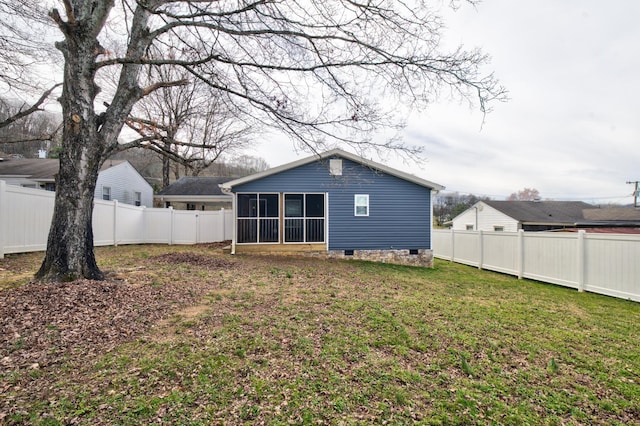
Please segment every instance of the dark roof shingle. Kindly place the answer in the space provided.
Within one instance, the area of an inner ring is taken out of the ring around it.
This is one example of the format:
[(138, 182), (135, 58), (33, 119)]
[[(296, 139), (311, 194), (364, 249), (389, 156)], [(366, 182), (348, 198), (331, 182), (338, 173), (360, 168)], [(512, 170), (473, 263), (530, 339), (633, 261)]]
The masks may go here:
[(594, 208), (590, 204), (579, 201), (504, 201), (486, 200), (486, 204), (522, 223), (568, 223), (573, 224), (583, 220), (583, 210)]
[(205, 196), (226, 196), (229, 194), (224, 194), (218, 185), (233, 179), (228, 177), (200, 177), (186, 176), (177, 180), (156, 194), (159, 195), (168, 195)]

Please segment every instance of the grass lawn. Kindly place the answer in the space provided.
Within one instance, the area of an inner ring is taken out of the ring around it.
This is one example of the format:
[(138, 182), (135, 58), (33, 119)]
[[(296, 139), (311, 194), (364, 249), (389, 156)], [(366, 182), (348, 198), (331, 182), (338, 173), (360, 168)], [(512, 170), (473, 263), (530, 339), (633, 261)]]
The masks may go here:
[[(515, 278), (438, 260), (432, 270), (352, 261), (333, 261), (287, 257), (229, 256), (208, 246), (123, 246), (96, 249), (97, 260), (111, 280), (131, 293), (149, 290), (156, 303), (163, 303), (156, 320), (102, 343), (86, 338), (60, 349), (74, 328), (73, 316), (11, 335), (4, 329), (0, 356), (0, 424), (362, 424), (511, 424), (515, 425), (640, 424), (640, 304)], [(39, 265), (42, 253), (10, 256), (0, 262), (0, 296), (8, 307)], [(144, 305), (127, 304), (133, 307), (122, 313), (109, 306), (90, 308), (105, 315), (94, 317), (96, 333), (106, 334), (119, 324), (139, 324), (151, 315)], [(21, 364), (29, 345), (26, 333), (38, 333), (41, 351), (58, 354), (48, 365)], [(172, 305), (171, 293), (187, 287), (189, 295)], [(80, 310), (86, 304), (66, 301), (60, 309)]]

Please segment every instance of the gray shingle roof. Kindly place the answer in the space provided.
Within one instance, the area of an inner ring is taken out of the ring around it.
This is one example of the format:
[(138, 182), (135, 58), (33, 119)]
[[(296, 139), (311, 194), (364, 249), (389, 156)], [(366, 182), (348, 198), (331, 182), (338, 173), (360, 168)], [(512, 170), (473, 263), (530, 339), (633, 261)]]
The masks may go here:
[(22, 176), (36, 180), (53, 180), (59, 169), (59, 161), (56, 159), (7, 159), (0, 162), (0, 175), (9, 176)]
[(640, 222), (640, 209), (629, 207), (611, 207), (613, 208), (591, 209), (584, 210), (584, 219), (590, 221), (627, 221)]
[[(23, 176), (37, 181), (49, 180), (53, 181), (59, 170), (59, 159), (6, 159), (0, 162), (0, 176)], [(125, 162), (125, 160), (107, 160), (102, 166), (101, 171)]]
[(193, 196), (227, 196), (220, 189), (219, 184), (224, 183), (232, 179), (228, 177), (196, 177), (188, 176), (180, 178), (156, 194), (159, 195)]
[(592, 205), (578, 201), (504, 201), (486, 200), (486, 204), (517, 220), (522, 223), (566, 223), (573, 224), (583, 220), (583, 210), (588, 209), (593, 209)]

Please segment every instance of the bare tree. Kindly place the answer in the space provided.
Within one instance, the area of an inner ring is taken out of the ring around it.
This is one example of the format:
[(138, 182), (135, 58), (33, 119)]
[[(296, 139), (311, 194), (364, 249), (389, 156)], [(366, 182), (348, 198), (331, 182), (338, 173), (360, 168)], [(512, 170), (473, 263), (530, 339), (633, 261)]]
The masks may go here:
[(163, 165), (162, 186), (167, 187), (170, 182), (170, 170), (173, 163), (176, 179), (182, 174), (195, 176), (219, 158), (222, 153), (236, 151), (245, 147), (252, 129), (243, 113), (236, 108), (233, 103), (227, 100), (226, 93), (211, 88), (199, 80), (189, 81), (190, 75), (180, 68), (167, 66), (163, 67), (152, 67), (147, 78), (150, 84), (154, 81), (184, 81), (186, 84), (163, 87), (141, 100), (134, 109), (134, 117), (129, 118), (127, 125), (139, 134), (141, 138), (120, 145), (120, 150), (136, 146), (143, 146), (156, 152), (161, 156)]
[[(296, 1), (249, 0), (189, 1), (167, 0), (50, 0), (57, 5), (48, 14), (62, 39), (54, 44), (64, 58), (62, 94), (59, 99), (63, 113), (62, 146), (55, 207), (45, 258), (36, 276), (44, 280), (103, 279), (95, 260), (91, 222), (95, 184), (101, 164), (119, 148), (118, 138), (136, 103), (162, 88), (183, 85), (183, 80), (159, 80), (143, 84), (142, 71), (147, 67), (177, 66), (228, 98), (238, 108), (262, 124), (286, 131), (297, 144), (313, 152), (338, 143), (417, 152), (397, 141), (375, 143), (371, 135), (377, 129), (402, 124), (396, 112), (404, 113), (409, 107), (423, 107), (434, 101), (442, 90), (477, 102), (483, 112), (491, 100), (503, 98), (505, 93), (491, 74), (480, 74), (487, 57), (478, 50), (443, 51), (440, 41), (443, 25), (435, 10), (424, 0), (409, 1), (387, 0), (316, 0)], [(24, 7), (24, 19), (46, 20), (37, 1), (7, 0), (3, 3)], [(101, 82), (109, 73), (118, 75), (117, 84), (111, 89)]]

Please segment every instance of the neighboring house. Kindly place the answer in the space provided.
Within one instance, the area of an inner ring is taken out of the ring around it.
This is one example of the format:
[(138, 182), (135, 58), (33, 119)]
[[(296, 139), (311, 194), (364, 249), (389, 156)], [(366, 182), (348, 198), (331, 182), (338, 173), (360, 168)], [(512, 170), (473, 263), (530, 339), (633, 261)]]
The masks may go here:
[[(116, 200), (123, 203), (151, 207), (153, 203), (153, 189), (128, 161), (120, 160), (108, 160), (102, 167), (98, 176), (94, 197), (99, 199)], [(55, 159), (5, 159), (0, 162), (0, 180), (5, 180), (7, 184), (25, 187), (55, 191), (55, 184), (56, 176), (59, 170), (59, 161)]]
[(94, 197), (105, 200), (117, 200), (122, 203), (148, 207), (153, 207), (153, 188), (138, 172), (127, 160), (107, 160), (99, 172)]
[(55, 176), (58, 172), (59, 168), (59, 161), (56, 159), (34, 159), (12, 158), (3, 158), (0, 162), (0, 180), (4, 180), (7, 184), (31, 188), (48, 190), (49, 191), (55, 191)]
[(229, 181), (230, 177), (182, 177), (171, 184), (156, 194), (154, 198), (164, 207), (172, 207), (182, 210), (219, 210), (223, 208), (230, 209), (232, 202), (232, 195), (224, 194), (220, 189), (219, 184)]
[(502, 201), (487, 200), (478, 202), (451, 220), (453, 230), (472, 230), (495, 231), (515, 232), (521, 229), (527, 231), (542, 231), (575, 227), (577, 223), (583, 220), (583, 211), (587, 209), (594, 209), (592, 205), (583, 202), (567, 201)]
[(222, 191), (233, 195), (235, 224), (232, 252), (305, 252), (332, 257), (349, 257), (387, 262), (431, 266), (433, 259), (431, 242), (432, 228), (432, 195), (445, 187), (440, 185), (368, 160), (342, 150), (337, 149), (222, 184)]

